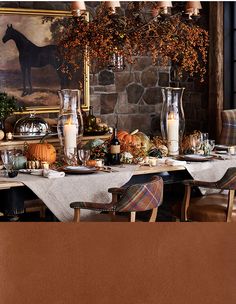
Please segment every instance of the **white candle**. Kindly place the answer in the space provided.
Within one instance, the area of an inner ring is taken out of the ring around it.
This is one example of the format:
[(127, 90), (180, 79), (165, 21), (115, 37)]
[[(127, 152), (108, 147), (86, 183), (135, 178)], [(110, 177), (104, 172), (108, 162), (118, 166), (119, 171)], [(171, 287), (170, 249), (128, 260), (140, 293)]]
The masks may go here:
[(179, 153), (179, 120), (175, 118), (174, 117), (173, 113), (171, 113), (168, 115), (167, 124), (167, 138), (169, 155), (178, 155)]
[(65, 144), (64, 144), (66, 149), (72, 149), (76, 148), (77, 144), (76, 145), (77, 130), (76, 125), (72, 124), (67, 124), (65, 125), (64, 126), (64, 140)]
[(6, 134), (7, 140), (12, 140), (13, 138), (13, 136), (11, 132), (9, 132)]

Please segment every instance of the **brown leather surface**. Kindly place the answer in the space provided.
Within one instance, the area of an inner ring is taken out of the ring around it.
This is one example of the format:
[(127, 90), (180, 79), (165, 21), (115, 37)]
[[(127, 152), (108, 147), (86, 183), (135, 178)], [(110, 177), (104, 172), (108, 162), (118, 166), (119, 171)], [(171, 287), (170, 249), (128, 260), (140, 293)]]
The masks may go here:
[[(195, 221), (200, 221), (207, 222), (218, 221), (224, 222), (226, 221), (227, 209), (227, 201), (228, 197), (227, 195), (219, 194), (211, 194), (213, 195), (209, 195), (201, 197), (195, 198), (191, 198), (191, 202), (189, 207), (188, 210), (188, 219)], [(235, 200), (232, 214), (232, 218), (231, 221), (235, 222), (236, 220), (236, 200)]]
[(82, 223), (78, 224), (48, 223), (5, 223), (0, 225), (0, 271), (1, 275), (0, 286), (0, 303), (5, 304), (112, 304), (210, 304), (236, 304), (236, 241), (236, 224), (216, 223), (155, 223), (151, 224), (141, 223)]

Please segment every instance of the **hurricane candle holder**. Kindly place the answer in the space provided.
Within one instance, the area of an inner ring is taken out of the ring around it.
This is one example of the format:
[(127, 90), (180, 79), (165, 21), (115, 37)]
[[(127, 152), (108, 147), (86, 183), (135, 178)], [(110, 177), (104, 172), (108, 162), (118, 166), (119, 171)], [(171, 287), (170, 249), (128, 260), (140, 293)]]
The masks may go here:
[(63, 89), (58, 92), (60, 99), (60, 110), (59, 114), (57, 127), (58, 135), (60, 143), (63, 148), (64, 155), (66, 163), (70, 165), (77, 165), (77, 147), (82, 138), (83, 132), (83, 121), (81, 112), (80, 101), (80, 91), (78, 90)]
[(168, 153), (170, 156), (174, 156), (179, 155), (180, 148), (184, 132), (185, 126), (185, 121), (183, 108), (182, 103), (182, 99), (184, 88), (165, 87), (161, 89), (163, 98), (163, 102), (161, 114), (161, 131), (163, 139), (167, 140)]

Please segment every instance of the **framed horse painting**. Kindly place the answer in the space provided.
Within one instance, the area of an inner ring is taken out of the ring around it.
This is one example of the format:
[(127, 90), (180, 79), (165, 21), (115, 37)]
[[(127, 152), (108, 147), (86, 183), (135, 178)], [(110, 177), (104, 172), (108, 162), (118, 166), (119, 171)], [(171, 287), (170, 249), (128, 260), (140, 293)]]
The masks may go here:
[(79, 68), (69, 77), (60, 67), (63, 59), (59, 55), (56, 36), (60, 31), (55, 27), (57, 18), (66, 18), (65, 23), (70, 21), (69, 18), (73, 18), (70, 12), (62, 11), (31, 10), (23, 9), (12, 9), (0, 8), (0, 90), (15, 97), (20, 104), (24, 106), (27, 112), (50, 113), (59, 111), (59, 105), (58, 90), (65, 88), (80, 89), (82, 93), (81, 98), (83, 109), (87, 110), (89, 106), (89, 66), (82, 53), (80, 56)]

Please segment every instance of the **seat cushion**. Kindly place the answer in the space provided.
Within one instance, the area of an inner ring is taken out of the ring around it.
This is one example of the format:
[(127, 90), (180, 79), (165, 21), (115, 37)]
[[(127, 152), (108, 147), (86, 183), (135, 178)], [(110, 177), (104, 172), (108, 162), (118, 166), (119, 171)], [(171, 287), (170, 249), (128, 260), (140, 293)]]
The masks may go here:
[[(228, 196), (223, 194), (213, 194), (205, 196), (191, 199), (191, 201), (190, 205), (188, 209), (188, 219), (193, 220), (191, 221), (210, 222), (226, 222)], [(231, 221), (236, 221), (236, 200), (234, 200), (234, 204)]]

